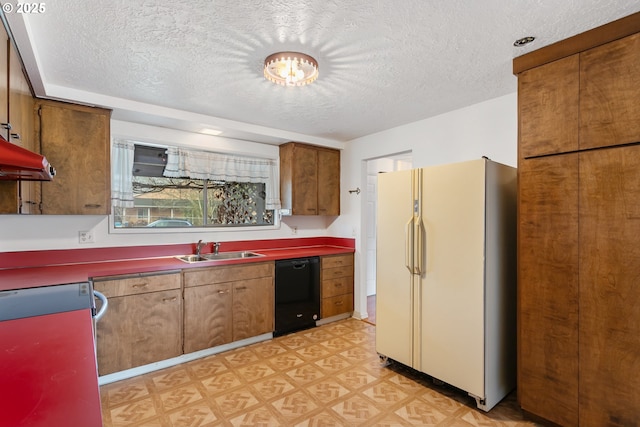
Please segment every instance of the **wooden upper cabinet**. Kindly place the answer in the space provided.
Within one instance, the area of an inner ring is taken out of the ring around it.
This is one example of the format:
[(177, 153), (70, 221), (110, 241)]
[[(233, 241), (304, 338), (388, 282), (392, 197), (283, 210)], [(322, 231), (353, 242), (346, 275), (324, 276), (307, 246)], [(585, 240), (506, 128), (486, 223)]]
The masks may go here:
[(77, 215), (82, 214), (105, 215), (110, 214), (110, 111), (103, 109), (59, 102), (39, 100), (37, 104), (39, 119), (36, 123), (36, 134), (40, 142), (42, 153), (56, 169), (57, 173), (53, 180), (42, 184), (42, 213), (62, 215), (67, 214)]
[(340, 152), (336, 150), (318, 150), (318, 186), (317, 190), (318, 212), (321, 215), (339, 215), (340, 211)]
[(290, 210), (292, 215), (339, 215), (340, 211), (340, 154), (338, 150), (318, 147), (292, 142), (280, 146), (280, 162), (281, 200), (282, 208)]
[[(4, 39), (0, 41), (1, 46), (0, 53), (0, 78), (5, 83), (0, 85), (0, 131), (3, 137), (10, 142), (28, 150), (38, 152), (39, 148), (34, 143), (33, 109), (34, 101), (28, 80), (23, 71), (21, 60), (16, 49), (4, 32)], [(39, 191), (40, 183), (32, 181), (5, 181), (0, 184), (0, 213), (21, 214), (39, 213)]]
[(518, 75), (519, 158), (560, 153), (578, 150), (578, 109), (579, 87), (579, 55), (572, 56), (525, 71)]
[[(8, 83), (8, 75), (9, 69), (8, 67), (9, 39), (4, 27), (0, 26), (0, 125), (5, 124), (9, 122), (8, 113), (9, 92)], [(0, 126), (0, 134), (6, 139), (9, 140), (9, 135), (8, 130), (5, 129), (4, 126)]]
[[(21, 60), (15, 47), (10, 42), (9, 47), (9, 121), (12, 127), (9, 131), (10, 141), (27, 149), (34, 152), (40, 152), (39, 146), (36, 145), (34, 135), (34, 100), (28, 80), (23, 70)], [(21, 181), (18, 183), (19, 189), (19, 201), (18, 214), (35, 214), (40, 213), (40, 182), (30, 181)]]
[(580, 148), (584, 149), (625, 144), (640, 141), (640, 33), (626, 37), (583, 52), (580, 57)]

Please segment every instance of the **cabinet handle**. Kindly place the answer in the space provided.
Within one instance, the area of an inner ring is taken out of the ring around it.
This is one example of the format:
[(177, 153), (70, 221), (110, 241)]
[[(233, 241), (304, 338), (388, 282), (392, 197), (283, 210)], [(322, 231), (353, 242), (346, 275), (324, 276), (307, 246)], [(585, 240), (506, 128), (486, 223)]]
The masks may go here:
[(135, 284), (131, 286), (134, 288), (143, 288), (147, 287), (148, 283), (138, 283), (140, 284)]
[(243, 287), (236, 287), (235, 290), (245, 290), (247, 289), (246, 286), (241, 286)]
[(12, 128), (12, 125), (8, 122), (4, 123), (0, 123), (0, 127), (1, 125), (4, 129), (9, 130)]
[(174, 297), (170, 298), (163, 298), (162, 302), (172, 302), (177, 300), (177, 297)]
[(87, 208), (100, 208), (101, 206), (101, 204), (85, 204), (84, 207)]
[(218, 294), (226, 294), (230, 291), (228, 290), (220, 290), (219, 289)]
[(343, 285), (343, 283), (337, 283), (336, 282), (335, 287), (342, 287)]
[(12, 133), (10, 134), (11, 138), (15, 139), (20, 140), (21, 138), (20, 134), (16, 133)]
[(334, 304), (338, 306), (343, 305), (343, 301), (338, 301)]

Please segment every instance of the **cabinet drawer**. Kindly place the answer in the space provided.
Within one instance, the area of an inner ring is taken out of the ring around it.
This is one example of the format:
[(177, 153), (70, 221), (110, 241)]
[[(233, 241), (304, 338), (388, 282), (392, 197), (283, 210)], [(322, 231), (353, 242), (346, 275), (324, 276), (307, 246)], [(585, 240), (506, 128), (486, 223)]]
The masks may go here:
[(324, 269), (339, 267), (346, 266), (353, 266), (354, 262), (353, 261), (353, 254), (344, 254), (346, 255), (329, 256), (325, 256), (321, 258), (321, 268)]
[(326, 318), (340, 314), (353, 311), (353, 295), (354, 294), (350, 293), (329, 298), (324, 298), (322, 301), (322, 317)]
[(94, 278), (94, 289), (102, 293), (108, 298), (152, 292), (174, 289), (180, 289), (181, 285), (181, 276), (179, 272), (165, 274), (139, 274), (131, 276), (123, 276), (119, 279), (118, 276), (112, 276), (108, 278)]
[(322, 298), (326, 298), (353, 292), (353, 276), (346, 276), (333, 279), (322, 280)]
[(321, 279), (322, 281), (334, 279), (344, 277), (353, 277), (353, 266), (342, 266), (344, 267), (326, 268), (321, 269)]
[(267, 263), (257, 263), (203, 268), (184, 270), (184, 282), (186, 287), (198, 286), (257, 278), (264, 277), (273, 277), (274, 273), (274, 262)]

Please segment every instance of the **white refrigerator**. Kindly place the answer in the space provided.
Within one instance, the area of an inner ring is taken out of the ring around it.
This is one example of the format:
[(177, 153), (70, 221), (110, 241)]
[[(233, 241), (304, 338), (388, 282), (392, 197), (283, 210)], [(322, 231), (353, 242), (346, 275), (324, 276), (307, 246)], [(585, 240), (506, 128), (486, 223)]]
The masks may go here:
[(376, 349), (382, 358), (401, 363), (466, 392), (476, 399), (477, 407), (487, 412), (516, 386), (516, 169), (483, 158), (477, 160), (378, 175), (378, 193), (376, 299)]

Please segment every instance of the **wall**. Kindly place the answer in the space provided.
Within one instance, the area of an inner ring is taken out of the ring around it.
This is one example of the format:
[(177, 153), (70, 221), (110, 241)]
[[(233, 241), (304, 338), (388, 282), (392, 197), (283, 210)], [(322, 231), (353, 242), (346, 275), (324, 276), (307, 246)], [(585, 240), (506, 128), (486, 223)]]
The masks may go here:
[[(166, 234), (131, 232), (118, 233), (110, 232), (108, 216), (98, 215), (94, 216), (22, 215), (0, 215), (0, 252), (36, 250), (85, 248), (192, 243), (199, 240), (224, 242), (234, 240), (269, 239), (300, 237), (324, 236), (334, 217), (284, 217), (278, 228), (255, 227), (251, 230), (241, 231), (235, 230), (215, 231), (195, 230), (187, 231), (183, 229)], [(269, 158), (279, 158), (279, 150), (277, 146), (229, 139), (113, 120), (111, 124), (111, 134), (114, 139), (120, 137), (148, 143), (181, 145), (198, 148), (207, 148), (226, 153), (246, 154)], [(92, 231), (95, 243), (79, 244), (78, 231)]]
[[(434, 117), (347, 142), (341, 158), (341, 217), (285, 217), (279, 229), (242, 231), (182, 232), (167, 234), (109, 234), (109, 220), (103, 216), (32, 216), (0, 215), (0, 252), (35, 250), (190, 243), (200, 240), (217, 241), (323, 236), (356, 237), (355, 306), (356, 316), (366, 316), (366, 288), (365, 284), (366, 244), (360, 237), (367, 221), (363, 195), (350, 194), (348, 190), (357, 188), (366, 189), (366, 160), (385, 157), (402, 152), (412, 152), (413, 167), (417, 167), (475, 159), (484, 155), (496, 161), (515, 166), (517, 161), (517, 94), (508, 95)], [(154, 140), (163, 142), (180, 140), (191, 146), (208, 145), (221, 150), (230, 150), (268, 155), (277, 154), (277, 147), (263, 144), (227, 140), (223, 138), (192, 134), (166, 129), (113, 121), (112, 136), (126, 136), (146, 141)], [(79, 230), (93, 230), (96, 243), (80, 245), (78, 241)]]
[(356, 316), (366, 317), (366, 239), (362, 238), (367, 225), (366, 199), (359, 195), (347, 193), (349, 189), (366, 188), (367, 170), (367, 160), (385, 157), (404, 152), (412, 152), (413, 168), (475, 159), (486, 156), (495, 161), (513, 166), (517, 166), (517, 94), (514, 93), (438, 116), (391, 129), (351, 141), (347, 144), (342, 157), (341, 192), (341, 216), (329, 226), (328, 235), (340, 237), (356, 237), (355, 296), (355, 306)]

